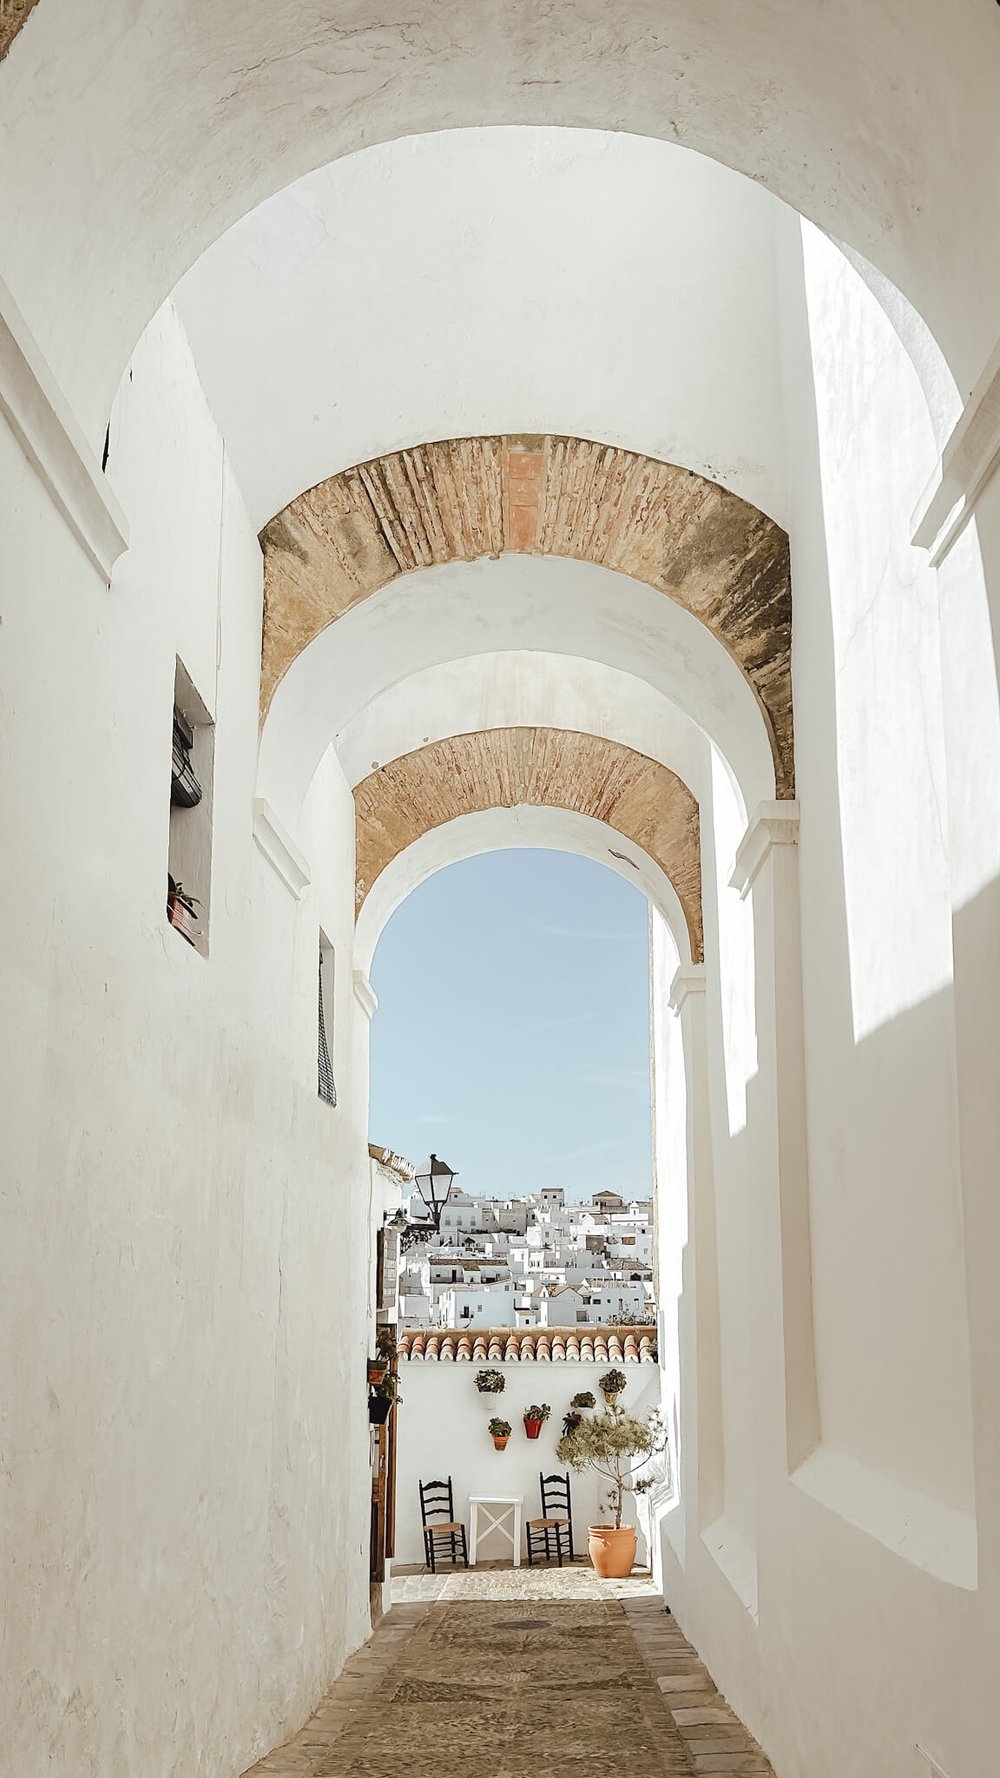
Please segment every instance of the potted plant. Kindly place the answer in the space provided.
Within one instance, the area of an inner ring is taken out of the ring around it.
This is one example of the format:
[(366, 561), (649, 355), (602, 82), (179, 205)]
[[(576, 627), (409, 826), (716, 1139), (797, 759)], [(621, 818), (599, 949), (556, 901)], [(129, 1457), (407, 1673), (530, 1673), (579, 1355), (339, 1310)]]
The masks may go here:
[(551, 1411), (549, 1404), (533, 1404), (525, 1409), (523, 1417), (524, 1427), (527, 1438), (534, 1440), (538, 1438), (543, 1424), (549, 1419)]
[(595, 1571), (604, 1578), (625, 1578), (630, 1574), (636, 1554), (636, 1527), (622, 1524), (624, 1494), (642, 1492), (652, 1486), (652, 1479), (632, 1479), (647, 1460), (665, 1450), (666, 1435), (656, 1410), (643, 1419), (628, 1416), (622, 1411), (610, 1410), (583, 1419), (574, 1430), (560, 1439), (556, 1453), (558, 1460), (578, 1472), (591, 1467), (610, 1483), (607, 1499), (615, 1523), (589, 1526), (588, 1548)]
[(581, 1423), (584, 1410), (594, 1409), (596, 1402), (595, 1397), (591, 1391), (585, 1391), (577, 1394), (572, 1398), (569, 1409), (564, 1417), (562, 1427), (564, 1437), (576, 1429)]
[(196, 937), (196, 926), (199, 917), (195, 909), (200, 905), (198, 899), (185, 891), (181, 883), (168, 878), (167, 914), (170, 924), (181, 933), (189, 943), (194, 944)]
[(487, 1368), (477, 1372), (475, 1379), (475, 1386), (480, 1393), (498, 1394), (503, 1392), (506, 1386), (506, 1380), (504, 1374), (496, 1368)]
[(368, 1402), (369, 1422), (373, 1425), (384, 1425), (388, 1419), (394, 1402), (401, 1400), (398, 1390), (398, 1380), (393, 1372), (389, 1371), (381, 1382), (372, 1387)]
[(601, 1378), (598, 1385), (608, 1405), (612, 1407), (616, 1406), (619, 1397), (626, 1387), (627, 1381), (625, 1373), (619, 1369), (612, 1369)]
[(488, 1428), (493, 1440), (495, 1448), (500, 1452), (506, 1448), (512, 1430), (510, 1422), (495, 1416), (490, 1419)]
[(367, 1360), (367, 1381), (370, 1386), (379, 1384), (383, 1382), (388, 1372), (388, 1360), (379, 1355), (374, 1357), (369, 1356)]
[(376, 1331), (375, 1356), (367, 1359), (367, 1380), (371, 1386), (382, 1382), (390, 1369), (394, 1368), (397, 1348), (396, 1329), (392, 1324), (387, 1323), (379, 1326)]

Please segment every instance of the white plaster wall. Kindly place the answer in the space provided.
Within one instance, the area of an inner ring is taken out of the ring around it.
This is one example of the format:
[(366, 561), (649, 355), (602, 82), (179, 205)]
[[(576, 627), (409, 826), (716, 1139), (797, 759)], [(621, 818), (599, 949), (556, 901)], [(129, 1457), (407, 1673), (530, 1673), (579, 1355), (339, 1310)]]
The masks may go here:
[[(531, 649), (551, 657), (604, 663), (620, 674), (639, 678), (714, 741), (735, 774), (748, 809), (774, 793), (773, 761), (759, 704), (731, 655), (688, 610), (632, 578), (586, 562), (511, 554), (492, 560), (450, 564), (408, 574), (363, 601), (324, 629), (297, 658), (278, 685), (263, 731), (259, 773), (260, 791), (294, 834), (303, 792), (326, 746), (384, 691), (446, 662), (459, 663), (487, 652), (505, 655)], [(609, 708), (607, 693), (595, 704), (598, 717)]]
[(741, 169), (876, 262), (911, 298), (943, 343), (963, 386), (971, 386), (995, 341), (1000, 255), (995, 232), (982, 226), (996, 189), (995, 21), (989, 8), (961, 7), (943, 34), (937, 5), (853, 0), (834, 14), (819, 0), (757, 0), (720, 16), (696, 0), (674, 0), (668, 27), (637, 0), (600, 19), (578, 0), (552, 16), (516, 0), (485, 6), (426, 0), (404, 19), (351, 15), (349, 22), (319, 18), (307, 0), (243, 0), (193, 11), (178, 0), (40, 0), (0, 70), (5, 136), (0, 218), (9, 282), (96, 445), (133, 343), (186, 267), (236, 218), (304, 172), (369, 143), (469, 125), (578, 125), (664, 137)]
[[(468, 1496), (494, 1488), (524, 1496), (524, 1517), (541, 1516), (538, 1473), (565, 1472), (554, 1457), (563, 1418), (575, 1393), (590, 1390), (601, 1403), (597, 1382), (610, 1365), (581, 1362), (514, 1362), (495, 1365), (506, 1377), (506, 1390), (498, 1396), (480, 1394), (473, 1383), (479, 1364), (415, 1360), (400, 1365), (401, 1404), (398, 1414), (396, 1565), (424, 1564), (418, 1481), (452, 1477), (456, 1516), (469, 1527)], [(571, 1476), (575, 1552), (586, 1557), (588, 1524), (607, 1521), (599, 1479), (591, 1472)], [(656, 1366), (631, 1362), (621, 1365), (629, 1380), (620, 1405), (643, 1416), (659, 1402), (659, 1372)], [(521, 1419), (526, 1406), (547, 1401), (553, 1412), (536, 1440), (527, 1440)], [(511, 1423), (512, 1433), (506, 1451), (496, 1452), (486, 1427), (495, 1414)], [(510, 1544), (495, 1533), (479, 1546), (482, 1560), (510, 1558)], [(637, 1525), (634, 1497), (628, 1496), (624, 1518)], [(638, 1560), (646, 1559), (641, 1542)], [(522, 1562), (526, 1559), (522, 1533)]]
[[(567, 129), (477, 129), (418, 136), (371, 148), (316, 170), (246, 216), (182, 279), (176, 297), (206, 387), (258, 528), (303, 489), (356, 462), (432, 438), (551, 429), (617, 444), (690, 467), (726, 485), (781, 521), (784, 509), (772, 227), (777, 204), (755, 184), (700, 156), (649, 138)], [(372, 399), (373, 388), (391, 392), (389, 402)]]
[[(110, 470), (130, 513), (133, 541), (109, 594), (57, 515), (5, 426), (0, 424), (0, 483), (4, 491), (0, 743), (5, 854), (0, 942), (7, 1041), (3, 1076), (4, 1186), (0, 1264), (5, 1638), (0, 1687), (5, 1769), (71, 1778), (205, 1771), (235, 1775), (301, 1720), (367, 1625), (367, 1442), (363, 1384), (367, 1171), (363, 1109), (346, 1074), (342, 1111), (332, 1115), (315, 1094), (315, 938), (317, 917), (350, 957), (353, 820), (350, 795), (334, 761), (324, 770), (322, 836), (307, 805), (302, 829), (314, 846), (315, 893), (298, 905), (251, 841), (261, 589), (260, 553), (174, 317), (165, 310), (137, 354), (116, 415)], [(180, 652), (217, 719), (210, 957), (204, 960), (167, 927), (164, 910), (174, 654)], [(349, 1048), (349, 1000), (335, 1014)]]
[(934, 446), (914, 376), (882, 312), (842, 258), (810, 229), (804, 235), (807, 310), (813, 361), (828, 594), (803, 560), (794, 664), (797, 707), (816, 716), (801, 723), (797, 765), (804, 813), (801, 845), (805, 1008), (810, 1118), (814, 1312), (821, 1423), (824, 1439), (951, 1507), (972, 1508), (968, 1339), (958, 1153), (946, 796), (937, 593), (934, 574), (907, 541), (907, 522), (933, 461)]
[(399, 681), (379, 694), (336, 735), (334, 744), (348, 781), (354, 786), (379, 765), (444, 737), (504, 726), (551, 726), (604, 736), (671, 767), (698, 799), (709, 760), (709, 748), (702, 729), (646, 681), (597, 661), (534, 649), (487, 654), (446, 661)]
[[(933, 581), (909, 547), (909, 519), (932, 449), (913, 374), (872, 295), (825, 242), (807, 237), (802, 306), (795, 301), (796, 242), (789, 238), (784, 330), (793, 516), (794, 647), (811, 1247), (820, 1438), (815, 1450), (788, 1476), (785, 1341), (804, 1338), (803, 1322), (785, 1321), (781, 1266), (801, 1251), (777, 1219), (777, 1181), (754, 1172), (754, 1134), (766, 1100), (753, 1076), (748, 1083), (749, 1287), (745, 1313), (758, 1615), (746, 1608), (710, 1535), (689, 1535), (703, 1480), (692, 1462), (682, 1467), (688, 1535), (680, 1558), (669, 1513), (661, 1527), (665, 1591), (723, 1688), (765, 1745), (778, 1772), (821, 1778), (913, 1778), (921, 1745), (951, 1778), (987, 1778), (995, 1764), (987, 1713), (968, 1703), (995, 1665), (997, 1602), (992, 1570), (983, 1564), (983, 1534), (996, 1549), (988, 1476), (995, 1474), (980, 1437), (976, 1494), (952, 996), (945, 794), (969, 808), (973, 789), (945, 782), (938, 616)], [(725, 1171), (715, 1154), (720, 1277), (726, 1318)], [(681, 1386), (700, 1385), (705, 1349), (700, 1321), (698, 1349)], [(990, 701), (974, 704), (988, 745)], [(987, 759), (982, 798), (987, 804), (994, 773)], [(725, 1438), (727, 1513), (732, 1437)], [(965, 834), (962, 867), (976, 849)]]

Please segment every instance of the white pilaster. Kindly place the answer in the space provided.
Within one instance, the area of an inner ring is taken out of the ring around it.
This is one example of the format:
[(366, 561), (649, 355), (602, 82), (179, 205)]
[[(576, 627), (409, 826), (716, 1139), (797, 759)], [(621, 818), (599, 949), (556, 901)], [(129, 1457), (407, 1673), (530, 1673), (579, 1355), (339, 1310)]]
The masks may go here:
[[(764, 802), (755, 811), (737, 851), (731, 884), (743, 898), (753, 895), (758, 1063), (753, 1124), (754, 1158), (751, 1205), (757, 1289), (774, 1293), (781, 1306), (782, 1402), (775, 1407), (782, 1420), (787, 1468), (792, 1471), (816, 1444), (819, 1435), (813, 1318), (798, 853), (799, 811), (796, 803)], [(763, 1385), (774, 1369), (774, 1349), (761, 1355)]]

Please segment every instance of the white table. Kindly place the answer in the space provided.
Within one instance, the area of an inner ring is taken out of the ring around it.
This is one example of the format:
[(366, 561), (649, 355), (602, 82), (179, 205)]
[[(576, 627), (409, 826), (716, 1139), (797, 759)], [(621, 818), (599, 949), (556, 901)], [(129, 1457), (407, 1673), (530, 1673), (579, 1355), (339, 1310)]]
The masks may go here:
[[(485, 1494), (471, 1494), (470, 1499), (470, 1542), (469, 1561), (471, 1567), (476, 1565), (478, 1538), (495, 1529), (510, 1541), (513, 1549), (513, 1567), (519, 1567), (521, 1557), (521, 1535), (523, 1496), (493, 1492)], [(480, 1513), (486, 1522), (480, 1526)], [(498, 1513), (493, 1508), (500, 1508)]]

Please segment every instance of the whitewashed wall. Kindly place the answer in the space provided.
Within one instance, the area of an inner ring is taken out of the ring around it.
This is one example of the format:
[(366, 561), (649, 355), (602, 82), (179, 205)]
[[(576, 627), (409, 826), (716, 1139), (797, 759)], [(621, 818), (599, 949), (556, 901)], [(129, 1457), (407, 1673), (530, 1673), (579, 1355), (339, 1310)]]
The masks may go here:
[[(774, 985), (758, 980), (757, 1068), (747, 1071), (745, 1145), (733, 1114), (734, 953), (727, 953), (726, 849), (718, 831), (718, 886), (705, 911), (720, 926), (708, 941), (708, 1044), (718, 1249), (715, 1280), (688, 1273), (693, 1300), (682, 1323), (682, 1373), (696, 1392), (700, 1438), (687, 1438), (683, 1467), (685, 1542), (675, 1534), (676, 1506), (662, 1513), (661, 1542), (666, 1592), (727, 1694), (761, 1737), (779, 1772), (912, 1778), (919, 1744), (954, 1778), (987, 1778), (993, 1760), (980, 1723), (959, 1704), (972, 1675), (987, 1685), (994, 1582), (979, 1566), (952, 978), (947, 804), (970, 793), (947, 776), (937, 592), (924, 556), (909, 545), (910, 518), (933, 462), (933, 439), (914, 372), (875, 299), (832, 246), (809, 230), (785, 242), (786, 421), (791, 479), (797, 784), (802, 812), (800, 847), (808, 1176), (794, 1183), (807, 1197), (813, 1320), (790, 1314), (782, 1272), (803, 1258), (754, 1135), (767, 1111), (759, 1073), (773, 1029)], [(759, 1595), (719, 1531), (705, 1478), (704, 1310), (713, 1282), (720, 1302), (723, 1499), (759, 1580)], [(788, 1351), (799, 1376), (813, 1368), (817, 1423), (810, 1453), (791, 1457)], [(727, 1070), (721, 1077), (712, 1017), (720, 1017)], [(988, 1497), (978, 1493), (980, 1537)], [(754, 970), (771, 967), (766, 946)], [(965, 582), (975, 608), (975, 572)]]
[[(300, 1722), (367, 1626), (367, 1437), (363, 1367), (368, 1185), (364, 1095), (350, 1070), (353, 813), (348, 788), (331, 762), (303, 816), (316, 887), (297, 903), (252, 841), (261, 555), (174, 316), (165, 310), (141, 346), (116, 410), (109, 472), (130, 514), (132, 544), (108, 593), (1, 423), (4, 519), (0, 729), (5, 869), (0, 880), (0, 964), (5, 1012), (0, 1337), (5, 1377), (2, 1482), (6, 1572), (0, 1702), (5, 1769), (69, 1778), (120, 1771), (237, 1773)], [(206, 961), (165, 924), (171, 710), (175, 654), (182, 655), (217, 723), (211, 949)], [(316, 932), (319, 919), (341, 950), (345, 988), (335, 1013), (342, 1107), (334, 1113), (316, 1097)]]
[[(395, 1566), (424, 1562), (418, 1482), (452, 1476), (456, 1516), (469, 1527), (468, 1496), (498, 1488), (503, 1492), (524, 1494), (524, 1517), (540, 1516), (539, 1473), (566, 1472), (554, 1457), (563, 1418), (574, 1394), (589, 1390), (603, 1403), (596, 1382), (611, 1366), (607, 1363), (514, 1362), (495, 1365), (506, 1376), (506, 1390), (498, 1396), (480, 1395), (473, 1381), (479, 1366), (470, 1363), (407, 1361), (400, 1365), (401, 1406), (398, 1411), (397, 1525)], [(607, 1514), (599, 1503), (603, 1490), (593, 1472), (571, 1473), (575, 1550), (585, 1556), (588, 1524), (607, 1521)], [(654, 1365), (630, 1363), (621, 1365), (629, 1380), (619, 1405), (642, 1414), (659, 1401), (659, 1371)], [(537, 1441), (527, 1439), (521, 1419), (526, 1406), (547, 1401), (553, 1410)], [(504, 1452), (496, 1452), (486, 1426), (495, 1414), (512, 1424), (511, 1440)], [(509, 1558), (511, 1545), (496, 1533), (480, 1545), (483, 1560)], [(630, 1499), (626, 1516), (635, 1524), (634, 1500)]]

